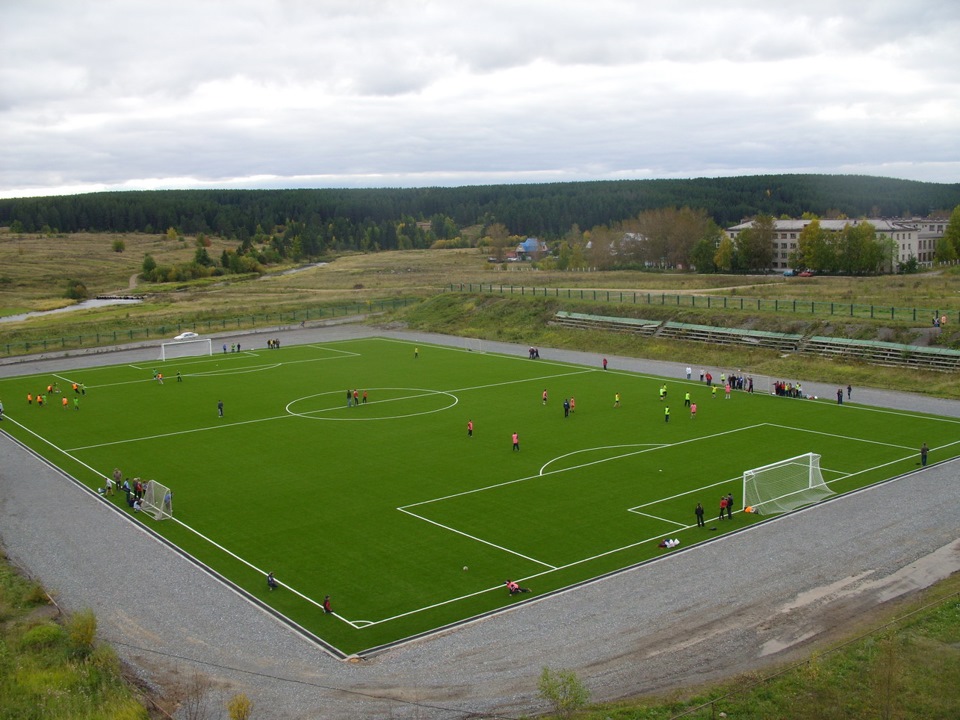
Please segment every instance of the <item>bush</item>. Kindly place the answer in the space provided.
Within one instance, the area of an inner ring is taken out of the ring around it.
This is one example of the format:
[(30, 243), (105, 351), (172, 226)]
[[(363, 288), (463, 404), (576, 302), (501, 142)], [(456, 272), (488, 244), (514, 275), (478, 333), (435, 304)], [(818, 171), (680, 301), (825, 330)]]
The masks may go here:
[(83, 300), (89, 298), (89, 293), (84, 283), (76, 280), (67, 280), (66, 287), (65, 297), (75, 300)]
[(114, 252), (121, 253), (125, 250), (125, 244), (124, 240), (120, 239), (115, 239), (112, 243), (112, 248)]
[(553, 707), (554, 713), (562, 717), (568, 717), (577, 710), (585, 706), (589, 699), (590, 694), (574, 672), (565, 670), (551, 671), (548, 667), (544, 667), (538, 682), (538, 693), (539, 697), (550, 702)]
[(232, 697), (227, 704), (228, 713), (231, 720), (249, 720), (252, 710), (252, 703), (245, 694), (241, 693)]
[(20, 641), (21, 647), (26, 648), (48, 647), (56, 644), (63, 640), (64, 636), (64, 630), (58, 625), (51, 622), (46, 622), (35, 626), (24, 633)]

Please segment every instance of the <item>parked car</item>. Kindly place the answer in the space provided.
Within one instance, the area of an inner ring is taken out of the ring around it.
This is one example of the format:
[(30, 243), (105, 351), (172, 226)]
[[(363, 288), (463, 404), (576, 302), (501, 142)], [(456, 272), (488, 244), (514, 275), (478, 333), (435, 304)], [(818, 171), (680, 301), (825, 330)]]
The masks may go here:
[(812, 271), (806, 270), (800, 273), (799, 272), (799, 277), (810, 277), (814, 276), (814, 272)]
[(796, 274), (794, 270), (792, 269), (788, 269), (783, 272), (783, 276), (786, 277), (791, 277), (795, 275)]
[(192, 339), (198, 337), (198, 333), (194, 332), (187, 331), (182, 333), (172, 338), (176, 341), (180, 341)]

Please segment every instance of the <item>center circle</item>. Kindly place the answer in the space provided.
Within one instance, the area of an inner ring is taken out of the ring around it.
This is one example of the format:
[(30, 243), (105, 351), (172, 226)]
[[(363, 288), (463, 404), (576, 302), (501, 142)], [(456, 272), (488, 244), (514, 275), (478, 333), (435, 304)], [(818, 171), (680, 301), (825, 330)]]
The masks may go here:
[[(393, 420), (429, 414), (446, 410), (456, 405), (459, 401), (456, 396), (448, 392), (421, 388), (368, 388), (359, 391), (357, 402), (347, 400), (346, 391), (332, 391), (304, 396), (291, 401), (284, 407), (288, 414), (312, 420), (341, 421), (366, 421)], [(364, 391), (368, 400), (363, 400)]]

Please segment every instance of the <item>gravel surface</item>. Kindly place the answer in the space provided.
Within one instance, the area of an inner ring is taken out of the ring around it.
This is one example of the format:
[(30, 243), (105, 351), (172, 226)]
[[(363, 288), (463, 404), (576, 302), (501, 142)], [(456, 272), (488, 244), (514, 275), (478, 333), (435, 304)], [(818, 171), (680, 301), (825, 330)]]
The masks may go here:
[[(847, 630), (880, 604), (908, 596), (960, 569), (959, 462), (936, 464), (898, 479), (710, 542), (677, 550), (666, 558), (356, 662), (337, 660), (156, 539), (100, 499), (0, 433), (0, 539), (10, 557), (41, 581), (66, 609), (93, 608), (101, 634), (145, 681), (173, 696), (202, 676), (210, 685), (203, 698), (209, 717), (222, 717), (225, 699), (240, 691), (253, 699), (255, 716), (273, 718), (416, 718), (515, 717), (549, 710), (535, 693), (542, 666), (575, 670), (597, 701), (686, 687), (797, 658), (814, 642)], [(353, 325), (274, 330), (285, 344), (377, 335), (427, 344), (460, 344), (460, 339)], [(156, 358), (156, 346), (0, 365), (0, 376)], [(960, 417), (960, 403), (855, 387), (854, 402)], [(609, 356), (611, 369), (683, 377), (684, 365)], [(543, 358), (599, 365), (597, 354), (540, 349)], [(484, 350), (527, 356), (527, 347), (484, 342)], [(806, 391), (831, 398), (837, 388), (804, 381)], [(252, 335), (241, 340), (260, 347), (267, 336)]]

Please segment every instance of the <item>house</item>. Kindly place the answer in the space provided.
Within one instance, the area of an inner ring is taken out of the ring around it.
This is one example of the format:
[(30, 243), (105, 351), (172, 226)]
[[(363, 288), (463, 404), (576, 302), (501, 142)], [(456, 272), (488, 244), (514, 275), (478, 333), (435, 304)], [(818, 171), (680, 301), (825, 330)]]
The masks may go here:
[(529, 237), (516, 247), (516, 255), (519, 260), (537, 260), (549, 254), (549, 249), (545, 242), (533, 237)]

